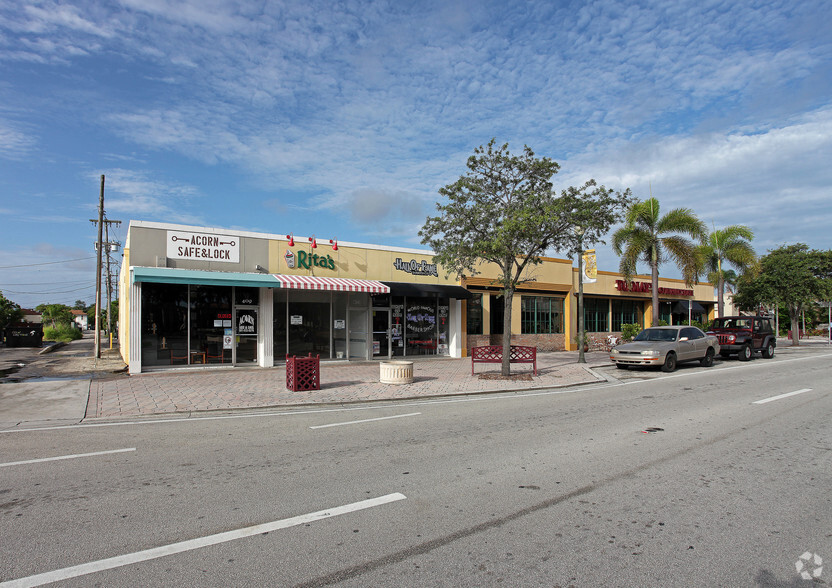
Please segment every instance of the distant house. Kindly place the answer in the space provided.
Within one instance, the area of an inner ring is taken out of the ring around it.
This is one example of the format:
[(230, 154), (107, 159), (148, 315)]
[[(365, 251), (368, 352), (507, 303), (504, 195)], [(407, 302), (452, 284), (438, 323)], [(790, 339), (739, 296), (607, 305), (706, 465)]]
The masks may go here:
[(84, 330), (88, 330), (88, 316), (86, 312), (81, 310), (71, 310), (73, 317), (74, 322), (79, 329)]
[(42, 324), (42, 314), (36, 310), (21, 308), (21, 310), (23, 313), (23, 317), (22, 322), (29, 323)]

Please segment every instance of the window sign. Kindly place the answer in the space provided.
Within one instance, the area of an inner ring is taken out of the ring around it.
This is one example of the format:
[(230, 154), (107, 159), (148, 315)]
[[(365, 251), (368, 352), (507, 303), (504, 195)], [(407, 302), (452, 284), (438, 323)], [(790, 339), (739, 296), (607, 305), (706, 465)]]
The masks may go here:
[(337, 329), (345, 329), (346, 327), (346, 321), (343, 319), (336, 319), (334, 322), (334, 328)]
[(189, 231), (167, 230), (167, 245), (166, 250), (168, 258), (218, 262), (239, 263), (240, 238), (236, 236), (187, 232)]
[(431, 333), (435, 330), (436, 320), (436, 312), (435, 307), (424, 305), (413, 305), (408, 307), (407, 312), (407, 322), (409, 331), (415, 333)]
[(303, 319), (302, 315), (292, 315), (290, 318), (290, 324), (293, 325), (303, 325)]
[(237, 334), (247, 334), (245, 335), (257, 334), (257, 312), (253, 309), (237, 309)]

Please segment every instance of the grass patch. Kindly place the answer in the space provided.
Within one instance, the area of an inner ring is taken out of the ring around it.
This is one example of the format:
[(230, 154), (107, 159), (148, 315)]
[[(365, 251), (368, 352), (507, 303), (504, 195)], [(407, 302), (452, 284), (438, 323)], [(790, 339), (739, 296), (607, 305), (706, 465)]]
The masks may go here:
[(78, 329), (71, 325), (63, 324), (54, 327), (44, 327), (44, 339), (47, 340), (59, 342), (68, 342), (82, 338), (82, 332)]

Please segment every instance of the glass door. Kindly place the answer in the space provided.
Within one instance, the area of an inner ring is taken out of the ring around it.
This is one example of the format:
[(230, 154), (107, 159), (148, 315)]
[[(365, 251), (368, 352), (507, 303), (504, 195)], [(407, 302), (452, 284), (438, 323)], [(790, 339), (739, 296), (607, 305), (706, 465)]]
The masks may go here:
[(257, 328), (257, 307), (235, 307), (235, 318), (234, 322), (236, 331), (235, 334), (234, 365), (247, 365), (256, 364), (258, 360), (257, 355), (257, 343), (258, 339)]
[(348, 343), (348, 357), (351, 359), (368, 359), (368, 311), (366, 308), (356, 309), (350, 308), (348, 318), (348, 328), (349, 332)]
[(390, 357), (390, 314), (388, 309), (372, 309), (372, 335), (373, 347), (372, 352), (373, 358), (381, 359)]

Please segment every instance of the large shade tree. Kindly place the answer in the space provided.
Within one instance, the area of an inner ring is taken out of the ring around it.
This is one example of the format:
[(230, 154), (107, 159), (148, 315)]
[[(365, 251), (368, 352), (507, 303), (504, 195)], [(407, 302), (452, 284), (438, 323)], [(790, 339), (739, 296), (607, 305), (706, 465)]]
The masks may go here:
[(710, 232), (700, 250), (703, 258), (708, 281), (717, 285), (718, 309), (718, 317), (724, 316), (724, 297), (725, 287), (729, 279), (735, 279), (735, 274), (725, 267), (726, 263), (731, 265), (742, 273), (756, 260), (756, 255), (749, 242), (753, 239), (753, 233), (748, 227), (740, 225), (733, 225)]
[(680, 270), (685, 281), (689, 285), (696, 283), (702, 266), (698, 246), (691, 239), (701, 242), (706, 234), (705, 224), (688, 208), (674, 208), (661, 217), (659, 201), (652, 197), (646, 200), (634, 203), (627, 212), (624, 225), (613, 234), (612, 245), (614, 252), (621, 257), (619, 269), (628, 284), (636, 273), (638, 261), (647, 263), (651, 270), (652, 316), (652, 325), (657, 326), (659, 318), (658, 282), (660, 265), (668, 261), (673, 261)]
[(507, 143), (499, 146), (493, 138), (487, 145), (476, 148), (467, 161), (468, 171), (455, 182), (439, 189), (445, 201), (437, 203), (438, 216), (428, 218), (419, 233), (423, 244), (429, 245), (435, 253), (434, 260), (443, 266), (448, 274), (476, 276), (481, 262), (489, 262), (499, 267), (499, 276), (495, 281), (502, 289), (504, 306), (502, 375), (510, 376), (511, 312), (514, 292), (519, 284), (528, 279), (526, 270), (540, 261), (540, 257), (548, 250), (558, 250), (567, 247), (574, 232), (574, 215), (581, 202), (596, 200), (612, 192), (590, 180), (583, 187), (566, 189), (559, 198), (552, 190), (551, 178), (560, 168), (556, 162), (546, 157), (538, 158), (527, 145), (520, 155), (511, 154)]
[(806, 244), (799, 243), (779, 247), (761, 258), (755, 270), (740, 277), (734, 303), (743, 310), (756, 311), (761, 305), (785, 305), (788, 311), (791, 325), (792, 345), (799, 345), (799, 318), (802, 312), (819, 301), (829, 301), (832, 296), (832, 251), (810, 250)]

